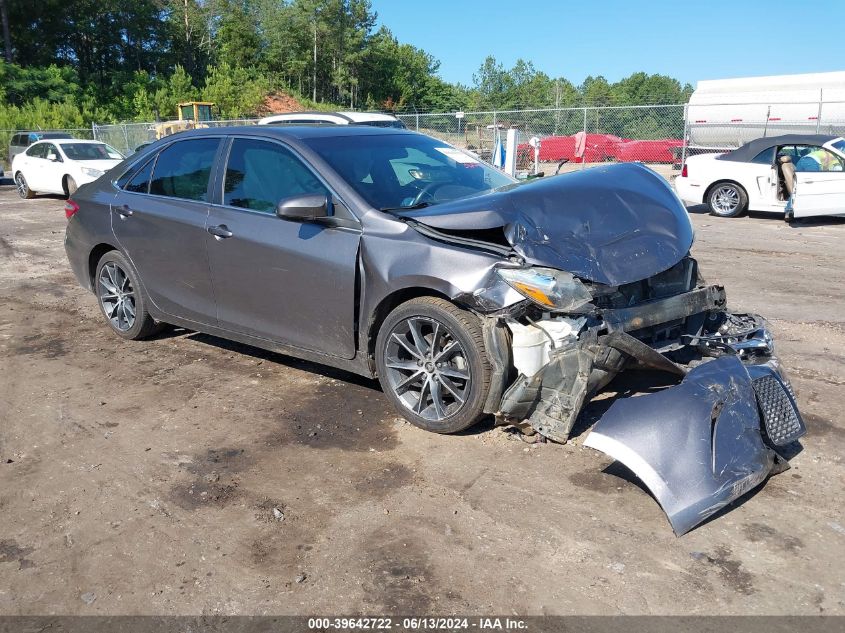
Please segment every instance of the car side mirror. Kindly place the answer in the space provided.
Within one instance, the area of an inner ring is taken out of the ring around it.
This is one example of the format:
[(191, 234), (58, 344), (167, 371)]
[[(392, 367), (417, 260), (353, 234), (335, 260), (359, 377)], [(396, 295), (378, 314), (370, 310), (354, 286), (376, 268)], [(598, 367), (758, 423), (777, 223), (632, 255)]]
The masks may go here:
[(47, 155), (47, 159), (53, 162), (57, 162), (58, 160), (58, 155), (54, 153), (50, 153)]
[(329, 216), (329, 202), (328, 197), (324, 194), (306, 194), (282, 199), (276, 206), (276, 215), (281, 219), (292, 221), (312, 221)]

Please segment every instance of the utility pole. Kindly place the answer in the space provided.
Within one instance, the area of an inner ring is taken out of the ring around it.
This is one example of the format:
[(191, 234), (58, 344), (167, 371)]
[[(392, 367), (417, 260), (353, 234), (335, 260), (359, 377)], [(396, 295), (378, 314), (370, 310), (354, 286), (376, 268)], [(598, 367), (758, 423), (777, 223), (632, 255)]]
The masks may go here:
[(314, 20), (313, 27), (314, 25), (313, 34), (313, 69), (312, 98), (315, 103), (317, 100), (317, 11), (315, 10)]
[(5, 0), (0, 0), (0, 17), (2, 20), (2, 26), (4, 46), (4, 56), (7, 63), (12, 63), (12, 51), (8, 15)]

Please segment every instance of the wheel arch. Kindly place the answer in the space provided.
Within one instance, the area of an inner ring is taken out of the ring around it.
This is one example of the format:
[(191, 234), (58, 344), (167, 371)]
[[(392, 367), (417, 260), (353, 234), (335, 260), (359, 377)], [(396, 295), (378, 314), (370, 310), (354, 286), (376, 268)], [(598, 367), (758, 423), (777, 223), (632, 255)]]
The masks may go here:
[(107, 253), (111, 251), (120, 251), (117, 247), (111, 244), (103, 242), (98, 244), (91, 249), (88, 258), (88, 264), (87, 268), (88, 276), (92, 288), (95, 286), (94, 281), (97, 265), (102, 257)]
[(454, 303), (450, 297), (444, 293), (429, 287), (412, 286), (396, 290), (385, 296), (377, 305), (370, 315), (366, 331), (365, 347), (368, 363), (375, 376), (375, 347), (379, 329), (386, 318), (396, 307), (412, 299), (429, 296), (441, 298)]
[(722, 178), (714, 181), (708, 186), (704, 193), (703, 202), (707, 203), (710, 195), (714, 188), (722, 184), (733, 184), (740, 188), (744, 193), (748, 200), (748, 190), (742, 183), (736, 180), (728, 178)]

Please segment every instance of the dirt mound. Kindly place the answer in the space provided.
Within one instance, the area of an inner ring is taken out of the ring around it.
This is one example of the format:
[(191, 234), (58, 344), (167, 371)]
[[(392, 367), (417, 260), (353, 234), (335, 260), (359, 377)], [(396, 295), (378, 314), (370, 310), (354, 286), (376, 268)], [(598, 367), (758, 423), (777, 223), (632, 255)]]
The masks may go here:
[(261, 114), (276, 114), (300, 111), (305, 110), (304, 106), (291, 96), (283, 92), (267, 95), (259, 109)]

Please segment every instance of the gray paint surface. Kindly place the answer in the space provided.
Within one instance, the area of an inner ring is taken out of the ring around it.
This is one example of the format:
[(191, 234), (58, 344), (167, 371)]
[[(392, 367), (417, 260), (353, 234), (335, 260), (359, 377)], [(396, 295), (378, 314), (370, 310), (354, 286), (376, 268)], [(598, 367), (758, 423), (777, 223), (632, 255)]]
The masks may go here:
[(724, 356), (693, 369), (681, 384), (656, 393), (617, 401), (595, 425), (583, 445), (602, 451), (626, 465), (643, 481), (664, 509), (675, 532), (681, 535), (762, 482), (774, 465), (775, 453), (763, 443), (755, 394), (748, 371), (735, 356)]

